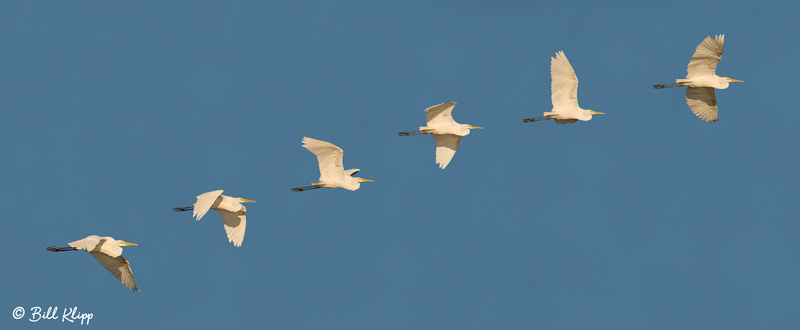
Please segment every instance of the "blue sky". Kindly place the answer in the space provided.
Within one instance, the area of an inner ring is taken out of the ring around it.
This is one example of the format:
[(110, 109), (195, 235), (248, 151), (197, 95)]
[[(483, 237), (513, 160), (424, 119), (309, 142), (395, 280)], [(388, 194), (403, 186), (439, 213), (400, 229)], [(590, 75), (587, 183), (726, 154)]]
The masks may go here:
[[(73, 307), (93, 315), (90, 326), (97, 328), (442, 329), (707, 329), (798, 328), (799, 226), (793, 207), (800, 196), (798, 142), (798, 5), (738, 1), (656, 2), (393, 1), (389, 2), (133, 1), (1, 1), (0, 6), (0, 98), (3, 102), (0, 153), (0, 197), (5, 203), (0, 327), (59, 328), (61, 320), (17, 321), (9, 315), (15, 307)], [(746, 81), (717, 92), (720, 122), (710, 124), (697, 119), (686, 106), (683, 89), (655, 90), (649, 86), (685, 77), (688, 60), (700, 40), (725, 33), (726, 49), (716, 73)], [(563, 49), (580, 78), (580, 106), (607, 113), (573, 125), (520, 122), (550, 109), (549, 57)], [(467, 135), (446, 171), (435, 166), (435, 142), (428, 136), (398, 137), (395, 133), (423, 126), (425, 107), (456, 101), (455, 120), (486, 128)], [(198, 222), (169, 208), (190, 205), (196, 195), (216, 189), (258, 202), (248, 206), (248, 228), (242, 248), (227, 242), (219, 216), (212, 213)], [(345, 168), (361, 168), (359, 176), (375, 180), (354, 191), (324, 189), (295, 194), (288, 189), (318, 180), (316, 158), (300, 145), (304, 135), (343, 147)], [(94, 234), (139, 243), (124, 250), (141, 292), (131, 293), (86, 253), (49, 253), (44, 247), (64, 244)]]

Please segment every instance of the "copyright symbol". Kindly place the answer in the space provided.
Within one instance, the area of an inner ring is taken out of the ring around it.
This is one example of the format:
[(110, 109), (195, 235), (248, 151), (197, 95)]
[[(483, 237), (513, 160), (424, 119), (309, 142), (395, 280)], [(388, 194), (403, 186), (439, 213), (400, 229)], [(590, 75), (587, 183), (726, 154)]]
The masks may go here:
[(12, 316), (16, 319), (20, 319), (24, 316), (25, 312), (25, 309), (22, 307), (16, 307), (13, 311)]

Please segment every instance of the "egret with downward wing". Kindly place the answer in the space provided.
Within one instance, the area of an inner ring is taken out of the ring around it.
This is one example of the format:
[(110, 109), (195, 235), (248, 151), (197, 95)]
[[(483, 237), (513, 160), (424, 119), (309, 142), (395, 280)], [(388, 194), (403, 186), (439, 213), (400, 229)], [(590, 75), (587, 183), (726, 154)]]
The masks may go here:
[(480, 127), (457, 123), (453, 118), (451, 113), (456, 104), (455, 102), (449, 102), (430, 107), (425, 110), (427, 113), (426, 118), (427, 126), (420, 127), (419, 131), (399, 132), (398, 135), (402, 136), (426, 134), (431, 134), (437, 144), (436, 153), (436, 162), (441, 169), (445, 169), (452, 159), (463, 137), (469, 134), (471, 129), (483, 129)]
[(193, 210), (193, 215), (198, 222), (210, 209), (214, 209), (222, 218), (225, 230), (227, 234), (229, 241), (238, 247), (242, 244), (245, 233), (246, 225), (246, 207), (240, 203), (247, 202), (253, 203), (256, 201), (241, 198), (222, 195), (223, 190), (216, 190), (196, 196), (197, 200), (192, 207), (176, 207), (172, 210), (179, 211), (186, 211)]
[(54, 246), (48, 247), (46, 249), (53, 252), (83, 250), (88, 252), (106, 269), (126, 286), (134, 292), (138, 290), (133, 277), (129, 262), (122, 256), (122, 246), (136, 246), (137, 244), (114, 239), (111, 237), (102, 237), (95, 235), (91, 235), (83, 239), (69, 243), (69, 247), (63, 247), (59, 248)]
[(714, 89), (724, 89), (728, 88), (730, 82), (743, 82), (743, 81), (730, 78), (717, 76), (715, 72), (717, 64), (721, 59), (724, 48), (724, 35), (717, 35), (713, 38), (707, 36), (697, 47), (688, 65), (686, 79), (676, 79), (676, 83), (652, 85), (653, 88), (660, 89), (671, 87), (687, 87), (685, 98), (689, 107), (697, 117), (710, 123), (718, 120), (718, 112)]

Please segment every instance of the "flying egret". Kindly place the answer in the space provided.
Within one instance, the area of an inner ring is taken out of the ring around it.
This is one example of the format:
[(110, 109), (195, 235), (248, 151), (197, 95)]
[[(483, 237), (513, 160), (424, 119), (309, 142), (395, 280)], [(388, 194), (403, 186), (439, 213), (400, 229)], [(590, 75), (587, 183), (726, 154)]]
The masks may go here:
[(579, 108), (577, 97), (578, 79), (573, 68), (565, 55), (563, 51), (558, 51), (555, 57), (551, 57), (551, 100), (553, 107), (551, 112), (544, 112), (542, 117), (531, 118), (523, 119), (523, 122), (533, 122), (551, 119), (554, 119), (557, 124), (575, 123), (577, 120), (588, 121), (592, 119), (592, 114), (606, 114), (601, 112)]
[(306, 137), (304, 137), (302, 141), (304, 147), (316, 155), (318, 160), (320, 173), (319, 182), (312, 182), (312, 186), (291, 188), (294, 191), (302, 191), (321, 188), (343, 188), (352, 191), (359, 189), (361, 182), (375, 182), (372, 180), (365, 179), (353, 176), (361, 170), (355, 169), (344, 170), (343, 163), (343, 150), (331, 143)]
[(246, 224), (246, 207), (240, 203), (247, 202), (255, 203), (255, 201), (241, 198), (222, 195), (223, 190), (216, 190), (196, 196), (197, 200), (192, 207), (176, 207), (172, 209), (175, 211), (186, 211), (193, 210), (193, 215), (198, 222), (210, 209), (214, 209), (222, 218), (223, 222), (229, 241), (233, 243), (237, 247), (241, 246), (245, 234)]
[(115, 239), (111, 237), (100, 237), (96, 235), (91, 235), (83, 239), (69, 243), (69, 247), (63, 247), (59, 248), (54, 246), (48, 247), (46, 249), (53, 252), (83, 250), (88, 252), (106, 269), (127, 287), (135, 292), (138, 290), (133, 277), (129, 262), (122, 256), (122, 246), (136, 246), (137, 244), (127, 242)]
[(718, 120), (718, 112), (714, 89), (724, 89), (728, 88), (730, 82), (743, 82), (743, 81), (725, 77), (720, 77), (716, 75), (715, 70), (718, 63), (721, 59), (724, 47), (724, 35), (716, 35), (713, 39), (708, 35), (697, 47), (695, 52), (691, 58), (687, 68), (687, 74), (686, 79), (676, 79), (676, 83), (652, 85), (653, 88), (660, 89), (671, 87), (687, 87), (686, 94), (686, 100), (689, 107), (697, 117), (710, 123)]
[(437, 144), (436, 153), (436, 162), (441, 169), (445, 169), (452, 159), (463, 137), (469, 134), (471, 129), (482, 129), (484, 128), (465, 124), (460, 124), (455, 121), (451, 115), (452, 111), (456, 104), (454, 101), (433, 106), (424, 110), (427, 112), (426, 118), (427, 126), (420, 127), (419, 131), (403, 132), (399, 132), (398, 135), (402, 136), (426, 134), (431, 134)]

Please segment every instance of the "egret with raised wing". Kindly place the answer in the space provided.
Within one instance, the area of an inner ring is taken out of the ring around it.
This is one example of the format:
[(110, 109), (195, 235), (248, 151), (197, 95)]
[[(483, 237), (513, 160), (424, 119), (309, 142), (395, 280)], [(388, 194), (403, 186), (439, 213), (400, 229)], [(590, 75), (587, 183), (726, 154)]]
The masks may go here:
[(563, 51), (558, 51), (555, 57), (551, 57), (551, 100), (553, 107), (550, 112), (544, 112), (542, 117), (530, 118), (523, 119), (523, 122), (533, 122), (551, 119), (554, 119), (557, 124), (563, 124), (574, 123), (579, 120), (583, 121), (587, 121), (591, 120), (593, 114), (606, 114), (601, 112), (580, 108), (578, 102), (577, 97), (578, 79), (573, 68), (565, 55)]
[(687, 74), (686, 79), (676, 79), (676, 83), (652, 85), (653, 88), (660, 89), (671, 87), (687, 87), (685, 98), (689, 107), (697, 117), (710, 123), (718, 120), (718, 114), (717, 103), (714, 89), (724, 89), (728, 88), (730, 82), (743, 82), (743, 81), (725, 77), (719, 77), (715, 72), (718, 63), (721, 59), (724, 48), (724, 35), (717, 35), (713, 38), (707, 36), (697, 47), (695, 52), (691, 58), (687, 68)]
[(451, 114), (456, 104), (454, 101), (433, 106), (425, 109), (427, 126), (420, 127), (418, 131), (403, 132), (399, 132), (398, 135), (402, 136), (426, 134), (431, 134), (437, 144), (436, 153), (436, 162), (441, 169), (445, 169), (453, 158), (463, 137), (469, 134), (471, 129), (482, 129), (482, 127), (456, 123)]
[(216, 190), (196, 196), (197, 200), (193, 206), (185, 207), (176, 207), (172, 209), (178, 211), (193, 211), (193, 215), (198, 222), (210, 209), (215, 210), (222, 218), (225, 230), (229, 239), (236, 247), (241, 246), (245, 234), (246, 224), (246, 207), (240, 203), (248, 202), (255, 203), (255, 201), (237, 197), (233, 197), (222, 195), (223, 190)]
[(318, 182), (313, 182), (311, 186), (291, 188), (294, 191), (303, 191), (321, 188), (343, 188), (352, 191), (359, 189), (361, 182), (375, 182), (372, 180), (365, 179), (353, 176), (361, 170), (355, 169), (344, 170), (343, 163), (343, 150), (331, 143), (306, 137), (304, 137), (302, 141), (304, 147), (316, 155), (319, 165), (320, 177)]
[(122, 256), (122, 246), (136, 246), (137, 244), (127, 242), (115, 239), (111, 237), (102, 237), (95, 235), (91, 235), (83, 239), (69, 243), (69, 247), (57, 247), (53, 246), (45, 248), (49, 251), (55, 252), (83, 250), (89, 252), (97, 261), (123, 284), (134, 292), (138, 290), (133, 277), (129, 262)]

